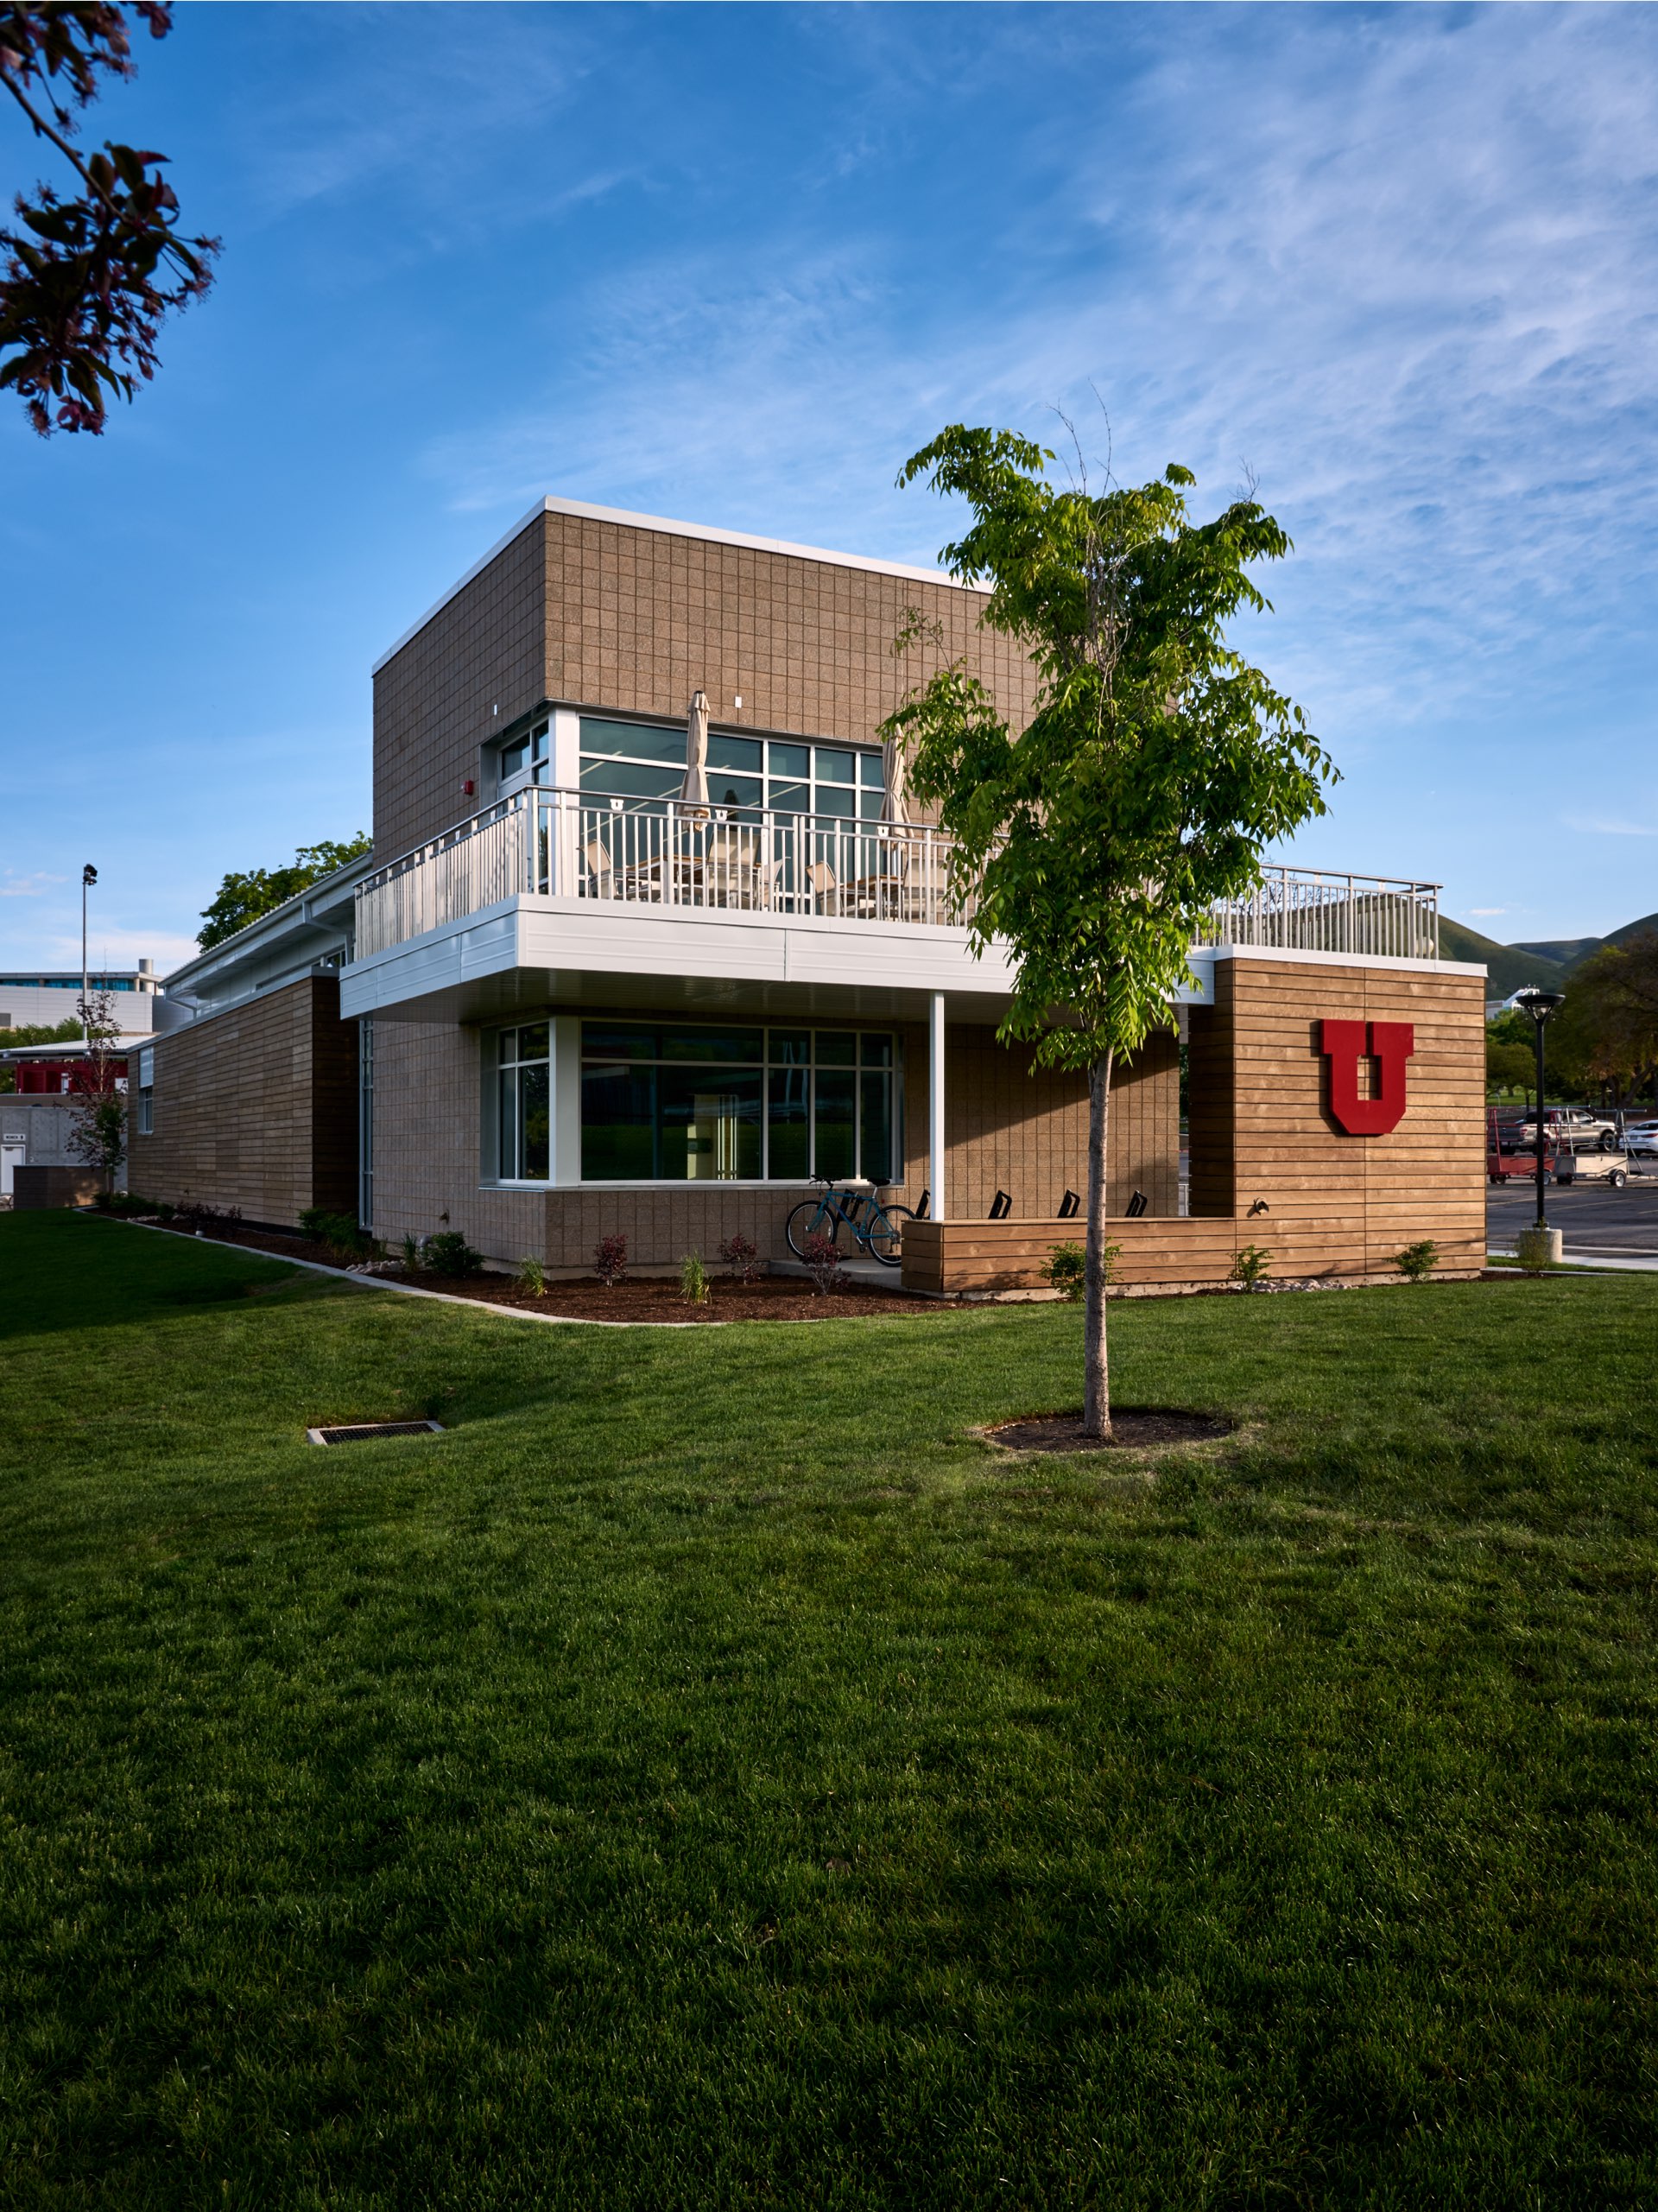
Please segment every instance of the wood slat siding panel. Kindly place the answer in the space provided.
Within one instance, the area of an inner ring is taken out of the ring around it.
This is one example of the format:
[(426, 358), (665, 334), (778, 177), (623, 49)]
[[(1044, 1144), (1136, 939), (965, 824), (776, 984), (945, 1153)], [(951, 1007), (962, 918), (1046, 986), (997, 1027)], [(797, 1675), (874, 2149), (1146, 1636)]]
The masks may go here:
[[(1232, 1151), (1239, 1211), (1258, 1195), (1273, 1209), (1250, 1233), (1275, 1252), (1275, 1273), (1308, 1272), (1319, 1251), (1320, 1219), (1362, 1221), (1362, 1271), (1383, 1273), (1402, 1245), (1429, 1237), (1440, 1245), (1444, 1265), (1478, 1265), (1484, 1245), (1484, 981), (1478, 977), (1402, 973), (1375, 968), (1318, 969), (1244, 958), (1218, 965), (1230, 979), (1229, 1014), (1234, 1046)], [(1326, 1062), (1318, 1047), (1319, 1021), (1331, 1018), (1409, 1021), (1415, 1049), (1408, 1068), (1406, 1114), (1396, 1130), (1379, 1137), (1353, 1137), (1339, 1130), (1326, 1109)], [(1354, 1257), (1343, 1230), (1343, 1249), (1330, 1252), (1332, 1264), (1345, 1271)]]
[[(1442, 1266), (1465, 1272), (1484, 1262), (1484, 983), (1480, 977), (1405, 975), (1366, 967), (1318, 968), (1243, 958), (1217, 963), (1214, 1005), (1193, 1009), (1189, 1020), (1191, 1176), (1187, 1220), (1112, 1220), (1109, 1234), (1121, 1248), (1117, 1271), (1126, 1285), (1224, 1280), (1239, 1245), (1253, 1242), (1269, 1250), (1274, 1276), (1349, 1278), (1387, 1274), (1401, 1246), (1429, 1237), (1440, 1245)], [(1040, 1283), (1040, 1267), (1055, 1242), (1081, 1236), (1080, 1225), (1029, 1220), (993, 1224), (956, 1220), (919, 1226), (906, 1235), (905, 1279), (921, 1290), (1028, 1289)], [(1361, 1138), (1339, 1130), (1326, 1109), (1326, 1061), (1318, 1048), (1322, 1019), (1409, 1020), (1416, 1049), (1408, 1067), (1406, 1114), (1396, 1131)]]
[[(1080, 1239), (1078, 1224), (1009, 1220), (997, 1223), (923, 1222), (912, 1225), (905, 1234), (902, 1277), (906, 1287), (930, 1291), (1041, 1287), (1041, 1268), (1055, 1245)], [(1111, 1238), (1121, 1245), (1117, 1277), (1126, 1283), (1224, 1280), (1231, 1270), (1238, 1239), (1234, 1221), (1142, 1218), (1112, 1222)]]
[(357, 1027), (339, 1017), (339, 984), (331, 978), (309, 978), (183, 1030), (160, 1034), (155, 1042), (154, 1131), (130, 1137), (129, 1187), (148, 1198), (238, 1208), (247, 1220), (293, 1226), (303, 1209), (317, 1204), (355, 1214), (357, 1155)]

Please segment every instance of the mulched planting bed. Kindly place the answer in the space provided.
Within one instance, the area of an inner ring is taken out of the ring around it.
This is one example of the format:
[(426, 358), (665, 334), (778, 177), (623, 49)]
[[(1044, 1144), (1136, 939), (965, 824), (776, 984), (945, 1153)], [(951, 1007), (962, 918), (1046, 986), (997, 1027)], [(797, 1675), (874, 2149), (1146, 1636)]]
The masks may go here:
[[(709, 1302), (696, 1307), (680, 1298), (677, 1278), (637, 1278), (607, 1288), (594, 1279), (549, 1283), (545, 1295), (534, 1297), (502, 1274), (449, 1277), (396, 1269), (364, 1277), (366, 1281), (400, 1283), (488, 1304), (556, 1317), (629, 1322), (718, 1322), (760, 1320), (795, 1321), (864, 1317), (883, 1314), (920, 1315), (960, 1310), (954, 1302), (908, 1296), (899, 1290), (845, 1283), (835, 1294), (818, 1295), (807, 1278), (766, 1276), (747, 1284), (714, 1276)], [(326, 1246), (312, 1239), (236, 1222), (205, 1223), (205, 1237), (277, 1256), (339, 1266), (341, 1263)], [(182, 1236), (193, 1237), (194, 1229), (173, 1222), (146, 1222)]]
[(510, 1278), (494, 1275), (455, 1279), (400, 1272), (371, 1279), (412, 1283), (418, 1287), (515, 1309), (574, 1319), (630, 1322), (718, 1322), (740, 1321), (807, 1321), (956, 1310), (952, 1303), (847, 1284), (832, 1294), (818, 1295), (808, 1279), (766, 1276), (750, 1283), (712, 1278), (710, 1299), (699, 1306), (682, 1300), (676, 1279), (639, 1277), (606, 1288), (597, 1281), (551, 1282), (543, 1296), (535, 1296), (519, 1289)]
[(1176, 1410), (1112, 1410), (1112, 1436), (1109, 1445), (1084, 1436), (1080, 1411), (1034, 1417), (982, 1431), (987, 1440), (1012, 1452), (1058, 1453), (1131, 1448), (1217, 1441), (1233, 1434), (1236, 1424), (1222, 1417)]

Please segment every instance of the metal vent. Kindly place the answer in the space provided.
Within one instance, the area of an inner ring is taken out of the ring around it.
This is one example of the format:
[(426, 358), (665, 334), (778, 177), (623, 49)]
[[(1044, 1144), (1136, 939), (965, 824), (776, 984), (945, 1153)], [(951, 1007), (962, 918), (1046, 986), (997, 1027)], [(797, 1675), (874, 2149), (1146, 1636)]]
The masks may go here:
[(315, 1445), (332, 1446), (357, 1441), (390, 1436), (408, 1436), (442, 1432), (442, 1424), (433, 1419), (361, 1423), (323, 1428), (311, 1427), (307, 1429), (307, 1441)]

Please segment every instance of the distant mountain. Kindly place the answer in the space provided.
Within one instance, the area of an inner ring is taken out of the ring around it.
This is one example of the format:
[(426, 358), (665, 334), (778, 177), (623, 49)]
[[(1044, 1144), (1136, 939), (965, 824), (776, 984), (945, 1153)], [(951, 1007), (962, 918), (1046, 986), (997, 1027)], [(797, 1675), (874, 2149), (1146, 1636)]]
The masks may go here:
[(1440, 923), (1440, 955), (1447, 960), (1484, 965), (1488, 972), (1488, 998), (1506, 998), (1517, 990), (1532, 986), (1559, 989), (1566, 971), (1557, 960), (1526, 948), (1504, 946), (1441, 914)]
[(1440, 922), (1440, 957), (1487, 967), (1490, 998), (1504, 998), (1529, 985), (1560, 989), (1569, 973), (1605, 944), (1622, 945), (1647, 932), (1658, 933), (1657, 912), (1621, 927), (1608, 936), (1501, 944), (1443, 915)]
[(1605, 944), (1622, 945), (1643, 934), (1658, 932), (1658, 914), (1653, 914), (1623, 926), (1604, 938), (1587, 937), (1567, 941), (1541, 941), (1517, 944), (1507, 949), (1536, 954), (1558, 963), (1565, 973), (1579, 966)]
[(1569, 967), (1600, 948), (1604, 940), (1591, 936), (1568, 941), (1521, 941), (1509, 948), (1517, 952), (1537, 954), (1563, 968)]

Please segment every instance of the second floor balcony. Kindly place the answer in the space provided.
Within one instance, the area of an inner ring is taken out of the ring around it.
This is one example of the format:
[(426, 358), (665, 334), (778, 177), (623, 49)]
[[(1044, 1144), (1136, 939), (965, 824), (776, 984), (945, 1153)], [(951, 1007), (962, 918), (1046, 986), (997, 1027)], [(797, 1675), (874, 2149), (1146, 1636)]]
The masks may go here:
[[(813, 984), (962, 991), (988, 1019), (1009, 986), (1007, 965), (992, 947), (976, 960), (967, 939), (973, 904), (954, 892), (952, 840), (926, 824), (720, 807), (673, 800), (634, 801), (544, 786), (515, 793), (370, 873), (358, 887), (348, 1011), (369, 1011), (441, 992), (452, 1013), (460, 979), (515, 967), (548, 974), (697, 974), (707, 981)], [(1438, 960), (1437, 885), (1418, 882), (1272, 866), (1246, 898), (1216, 907), (1196, 932), (1193, 948), (1238, 945), (1363, 959)]]

